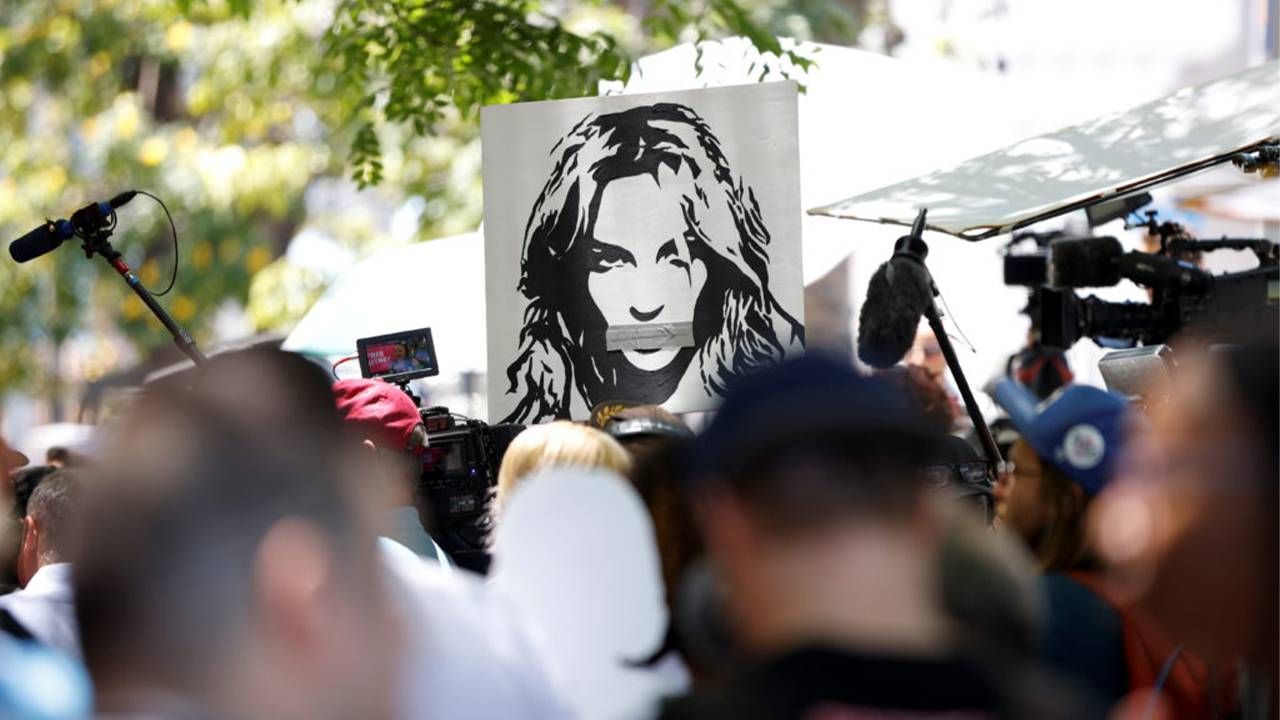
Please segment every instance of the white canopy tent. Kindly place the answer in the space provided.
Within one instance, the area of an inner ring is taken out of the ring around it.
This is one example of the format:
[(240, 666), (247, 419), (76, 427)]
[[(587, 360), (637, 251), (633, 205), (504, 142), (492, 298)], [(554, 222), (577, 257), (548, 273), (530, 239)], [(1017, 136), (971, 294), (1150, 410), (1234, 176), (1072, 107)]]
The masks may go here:
[(1280, 139), (1280, 60), (1258, 66), (1223, 79), (1180, 90), (1158, 100), (1026, 140), (953, 166), (809, 210), (816, 215), (909, 225), (920, 207), (929, 208), (929, 228), (970, 239), (983, 239), (1050, 218), (1106, 198), (1133, 193), (1218, 164), (1238, 152)]

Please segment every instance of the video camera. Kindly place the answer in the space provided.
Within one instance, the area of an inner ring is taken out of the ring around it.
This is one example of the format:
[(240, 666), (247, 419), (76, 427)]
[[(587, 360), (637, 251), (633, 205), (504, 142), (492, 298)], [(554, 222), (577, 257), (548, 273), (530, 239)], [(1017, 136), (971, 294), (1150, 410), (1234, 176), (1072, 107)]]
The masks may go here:
[[(1147, 345), (1161, 344), (1186, 327), (1196, 327), (1210, 341), (1232, 341), (1258, 327), (1274, 327), (1280, 318), (1280, 254), (1275, 243), (1260, 239), (1223, 238), (1215, 240), (1195, 240), (1176, 222), (1157, 223), (1154, 212), (1147, 212), (1147, 221), (1126, 227), (1145, 227), (1150, 235), (1160, 237), (1159, 252), (1124, 251), (1115, 237), (1050, 237), (1038, 246), (1045, 250), (1030, 256), (1010, 253), (1005, 259), (1006, 283), (1033, 287), (1028, 309), (1043, 345), (1067, 349), (1082, 337), (1125, 341)], [(1219, 249), (1245, 249), (1253, 251), (1260, 263), (1256, 269), (1214, 276), (1186, 259)], [(1112, 286), (1126, 279), (1150, 289), (1151, 303), (1105, 301), (1095, 297), (1079, 297), (1073, 289)], [(1151, 200), (1147, 194), (1108, 203), (1114, 207), (1089, 210), (1090, 225), (1099, 225), (1137, 210)]]
[(417, 493), (431, 519), (427, 529), (460, 566), (483, 573), (487, 570), (488, 558), (486, 546), (488, 511), (496, 487), (499, 468), (509, 444), (525, 427), (521, 425), (507, 424), (491, 426), (484, 422), (455, 415), (443, 406), (420, 410), (430, 443), (425, 451)]
[(356, 342), (362, 376), (380, 378), (398, 385), (418, 404), (429, 443), (422, 455), (422, 468), (417, 489), (419, 511), (429, 532), (460, 566), (482, 573), (486, 572), (489, 560), (486, 546), (488, 511), (502, 459), (511, 441), (525, 426), (509, 424), (491, 426), (484, 422), (452, 413), (445, 407), (421, 408), (421, 400), (409, 390), (408, 381), (438, 374), (439, 370), (430, 328), (404, 332), (361, 339)]

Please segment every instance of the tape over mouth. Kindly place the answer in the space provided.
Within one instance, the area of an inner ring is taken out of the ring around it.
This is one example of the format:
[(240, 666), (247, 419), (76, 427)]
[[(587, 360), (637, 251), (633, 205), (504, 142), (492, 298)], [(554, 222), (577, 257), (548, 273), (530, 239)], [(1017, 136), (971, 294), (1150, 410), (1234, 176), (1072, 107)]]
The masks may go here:
[(614, 326), (607, 329), (605, 333), (605, 345), (607, 351), (625, 351), (671, 349), (695, 346), (692, 322), (676, 322), (674, 323), (650, 323)]

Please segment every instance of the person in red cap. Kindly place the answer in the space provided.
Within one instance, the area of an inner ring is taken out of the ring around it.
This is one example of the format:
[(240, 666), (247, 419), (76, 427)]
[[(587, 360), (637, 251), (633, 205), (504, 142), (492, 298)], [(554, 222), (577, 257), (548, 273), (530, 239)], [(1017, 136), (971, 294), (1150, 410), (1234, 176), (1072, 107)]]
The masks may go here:
[(377, 506), (385, 509), (380, 529), (384, 536), (408, 548), (425, 559), (438, 560), (444, 567), (453, 567), (448, 556), (424, 529), (415, 499), (417, 482), (421, 467), (419, 457), (428, 445), (428, 438), (416, 404), (399, 388), (384, 381), (360, 378), (337, 381), (333, 386), (337, 408), (349, 430), (357, 436), (369, 451), (369, 466), (372, 480), (370, 491), (378, 494)]

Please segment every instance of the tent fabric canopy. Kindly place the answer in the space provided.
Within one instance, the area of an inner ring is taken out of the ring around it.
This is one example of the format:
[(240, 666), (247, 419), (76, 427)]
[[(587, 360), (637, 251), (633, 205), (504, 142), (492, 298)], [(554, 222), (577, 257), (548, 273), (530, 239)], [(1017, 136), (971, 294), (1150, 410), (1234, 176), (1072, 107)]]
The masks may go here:
[(1163, 98), (1015, 144), (944, 169), (810, 210), (810, 214), (910, 226), (919, 208), (928, 208), (929, 228), (971, 240), (984, 239), (1079, 208), (1098, 200), (1135, 192), (1221, 162), (1238, 152), (1280, 139), (1280, 61), (1273, 61), (1216, 81), (1182, 89)]

